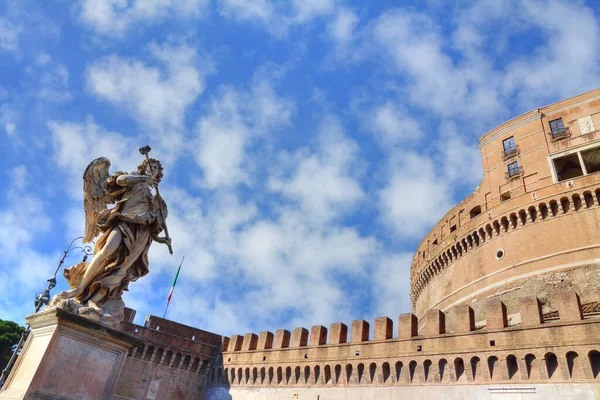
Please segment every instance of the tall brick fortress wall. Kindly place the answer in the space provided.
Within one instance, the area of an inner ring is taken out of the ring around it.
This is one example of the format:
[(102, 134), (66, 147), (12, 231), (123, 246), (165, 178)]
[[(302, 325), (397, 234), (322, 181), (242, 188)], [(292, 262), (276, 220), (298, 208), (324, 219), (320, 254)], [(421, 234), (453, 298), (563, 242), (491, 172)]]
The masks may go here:
[[(395, 339), (394, 322), (388, 317), (376, 318), (371, 337), (369, 322), (361, 320), (354, 321), (350, 328), (341, 323), (332, 324), (330, 330), (320, 325), (311, 329), (297, 328), (291, 332), (284, 330), (224, 338), (224, 351), (208, 377), (207, 398), (226, 399), (225, 393), (234, 394), (233, 398), (312, 398), (388, 398), (395, 393), (414, 396), (420, 394), (423, 386), (438, 387), (437, 395), (452, 394), (462, 398), (473, 398), (468, 388), (473, 385), (496, 385), (478, 389), (479, 393), (492, 394), (494, 389), (520, 384), (521, 390), (558, 395), (562, 384), (577, 384), (588, 391), (586, 398), (600, 397), (600, 385), (587, 386), (582, 384), (600, 381), (600, 309), (584, 314), (579, 297), (574, 291), (557, 293), (558, 317), (544, 318), (540, 301), (535, 297), (520, 298), (518, 310), (508, 310), (501, 301), (493, 300), (485, 303), (487, 321), (476, 325), (473, 309), (467, 305), (455, 307), (453, 326), (446, 325), (444, 312), (430, 309), (419, 322), (415, 314), (403, 314), (398, 318)], [(509, 311), (517, 312), (519, 319), (511, 325), (508, 318)], [(444, 391), (449, 385), (461, 385), (464, 390)], [(423, 325), (421, 332), (417, 330), (420, 321)], [(535, 387), (522, 385), (536, 383)]]
[(433, 308), (449, 311), (455, 305), (472, 304), (478, 318), (486, 318), (481, 300), (500, 299), (510, 305), (516, 304), (518, 298), (530, 294), (539, 296), (546, 311), (556, 310), (555, 294), (566, 289), (575, 289), (584, 301), (593, 298), (596, 287), (600, 286), (600, 184), (600, 160), (600, 90), (595, 90), (522, 115), (501, 125), (480, 138), (484, 175), (481, 183), (473, 194), (449, 211), (425, 237), (416, 251), (411, 268), (411, 298), (414, 312), (420, 317)]

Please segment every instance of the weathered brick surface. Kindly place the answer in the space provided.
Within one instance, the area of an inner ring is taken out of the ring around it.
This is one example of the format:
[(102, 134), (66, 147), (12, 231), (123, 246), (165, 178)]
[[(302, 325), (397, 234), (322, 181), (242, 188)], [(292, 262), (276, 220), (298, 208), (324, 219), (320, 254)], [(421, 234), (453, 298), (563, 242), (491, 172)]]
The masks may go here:
[(333, 323), (330, 328), (330, 343), (335, 344), (346, 343), (347, 339), (348, 329), (346, 324), (340, 323)]
[(356, 320), (352, 322), (351, 343), (358, 343), (363, 342), (368, 340), (369, 336), (369, 331), (370, 327), (368, 322), (364, 320)]
[(415, 336), (417, 336), (418, 332), (418, 322), (417, 318), (414, 314), (408, 313), (410, 314), (403, 314), (399, 316), (398, 323), (398, 337), (401, 339), (409, 339)]
[(454, 307), (454, 333), (469, 333), (475, 329), (475, 322), (474, 311), (470, 306), (466, 305)]
[(385, 340), (391, 338), (393, 334), (393, 322), (390, 318), (386, 317), (380, 317), (375, 320), (374, 333), (374, 340)]

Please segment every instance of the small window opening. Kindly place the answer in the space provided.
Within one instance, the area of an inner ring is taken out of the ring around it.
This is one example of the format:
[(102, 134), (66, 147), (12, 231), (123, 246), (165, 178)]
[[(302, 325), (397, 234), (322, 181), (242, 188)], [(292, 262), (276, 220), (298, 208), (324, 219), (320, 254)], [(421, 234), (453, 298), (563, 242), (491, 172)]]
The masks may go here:
[(494, 347), (495, 345), (495, 340), (490, 340), (490, 346)]
[(355, 354), (355, 356), (359, 356), (360, 355), (360, 351), (356, 351)]
[(481, 206), (477, 206), (472, 209), (471, 210), (469, 214), (470, 215), (470, 219), (472, 219), (477, 216), (481, 214)]
[(231, 358), (228, 358), (228, 362), (232, 361), (231, 360)]
[(422, 351), (422, 345), (418, 345), (417, 347), (417, 351), (420, 352)]
[(438, 245), (438, 241), (436, 238), (432, 243), (433, 246), (437, 246)]
[(549, 122), (551, 130), (551, 134), (553, 138), (558, 138), (564, 136), (566, 132), (562, 119), (563, 118), (559, 118)]
[(263, 361), (267, 360), (266, 359), (266, 356), (263, 356)]
[(306, 353), (304, 356), (305, 360), (306, 359), (308, 358), (308, 354)]
[(450, 232), (452, 232), (456, 231), (457, 228), (456, 225), (452, 225), (450, 228)]
[(192, 336), (191, 340), (194, 341), (195, 340), (195, 336)]
[(156, 329), (158, 332), (160, 330), (160, 326), (157, 326)]
[(561, 157), (553, 160), (555, 169), (557, 176), (558, 181), (566, 180), (581, 176), (583, 175), (583, 171), (580, 163), (578, 155), (576, 153)]
[(500, 195), (500, 201), (502, 202), (510, 199), (511, 198), (511, 194), (509, 190), (508, 192), (505, 192)]

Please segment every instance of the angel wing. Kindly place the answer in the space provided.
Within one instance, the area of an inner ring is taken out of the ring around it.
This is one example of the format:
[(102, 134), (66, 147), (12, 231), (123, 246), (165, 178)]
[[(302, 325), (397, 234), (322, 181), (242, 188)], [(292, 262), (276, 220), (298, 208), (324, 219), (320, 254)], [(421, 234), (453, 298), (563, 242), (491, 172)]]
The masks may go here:
[(110, 196), (108, 196), (103, 186), (104, 181), (108, 178), (109, 174), (110, 160), (104, 157), (99, 157), (90, 163), (85, 170), (83, 177), (84, 182), (83, 187), (84, 194), (83, 198), (85, 217), (85, 235), (82, 243), (89, 243), (101, 232), (96, 222), (98, 214), (103, 210), (107, 209), (107, 205), (110, 201)]

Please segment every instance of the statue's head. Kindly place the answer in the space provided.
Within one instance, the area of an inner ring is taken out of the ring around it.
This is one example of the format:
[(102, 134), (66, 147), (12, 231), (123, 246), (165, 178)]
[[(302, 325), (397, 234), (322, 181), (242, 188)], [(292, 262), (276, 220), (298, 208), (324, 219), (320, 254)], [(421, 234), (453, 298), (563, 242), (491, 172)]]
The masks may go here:
[(155, 178), (159, 183), (163, 176), (163, 169), (162, 165), (159, 160), (153, 158), (149, 158), (149, 163), (147, 159), (142, 162), (138, 167), (137, 172), (140, 175), (149, 175)]

